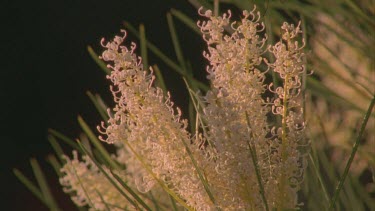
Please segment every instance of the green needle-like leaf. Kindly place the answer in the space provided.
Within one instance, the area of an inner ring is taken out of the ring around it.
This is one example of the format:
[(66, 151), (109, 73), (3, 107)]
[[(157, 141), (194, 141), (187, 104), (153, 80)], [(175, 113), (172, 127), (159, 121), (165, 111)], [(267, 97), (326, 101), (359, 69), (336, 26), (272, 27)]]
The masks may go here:
[(161, 88), (163, 91), (166, 96), (168, 90), (167, 89), (163, 76), (158, 66), (157, 65), (153, 65), (153, 70), (155, 71), (157, 86)]
[(109, 75), (111, 72), (111, 71), (103, 61), (99, 59), (99, 57), (92, 48), (91, 46), (87, 46), (87, 49), (89, 54), (92, 58), (103, 71), (104, 73)]
[(105, 122), (108, 120), (108, 115), (106, 111), (101, 105), (98, 99), (89, 91), (86, 92), (86, 93), (89, 97), (92, 102), (102, 118)]
[(167, 13), (167, 20), (170, 33), (172, 40), (172, 41), (177, 58), (177, 59), (179, 63), (182, 68), (186, 72), (185, 66), (183, 53), (181, 49), (180, 44), (177, 33), (172, 16), (170, 13)]
[(120, 193), (123, 196), (136, 208), (139, 210), (140, 209), (137, 203), (126, 194), (120, 186), (118, 186), (115, 180), (109, 176), (109, 175), (103, 168), (101, 164), (97, 162), (93, 156), (89, 154), (86, 148), (79, 142), (78, 143), (79, 145), (86, 155), (88, 155), (95, 165), (97, 166), (100, 171), (108, 180)]
[[(341, 103), (351, 108), (361, 112), (361, 113), (365, 113), (365, 111), (356, 105), (350, 102), (338, 95), (333, 91), (331, 90), (319, 81), (310, 77), (308, 77), (307, 80), (307, 88), (313, 93), (319, 96), (324, 98), (329, 101), (336, 101), (337, 103)], [(370, 116), (375, 117), (374, 113)]]
[[(151, 42), (147, 41), (147, 46), (150, 50), (152, 52), (164, 62), (164, 63), (175, 71), (182, 76), (186, 76), (186, 73), (182, 67), (181, 67), (172, 60), (167, 56), (153, 44)], [(138, 32), (130, 23), (126, 22), (124, 22), (125, 27), (139, 39), (140, 37), (139, 33)], [(194, 79), (193, 79), (196, 84), (197, 82), (198, 87), (203, 90), (206, 91), (208, 90), (208, 86), (203, 83)]]
[(42, 193), (37, 186), (35, 186), (33, 182), (28, 179), (28, 178), (24, 176), (24, 174), (17, 169), (13, 169), (13, 172), (18, 179), (25, 185), (28, 190), (42, 202), (45, 206), (49, 207), (48, 201), (45, 199)]
[(342, 176), (341, 177), (338, 186), (337, 186), (333, 197), (330, 204), (330, 210), (332, 210), (335, 208), (335, 204), (342, 188), (349, 171), (350, 168), (355, 156), (360, 143), (367, 124), (367, 123), (372, 112), (372, 110), (375, 104), (375, 94), (372, 99), (367, 112), (366, 113), (361, 126), (358, 136), (353, 146), (352, 152), (346, 166)]
[(74, 149), (77, 150), (82, 153), (82, 152), (77, 143), (71, 139), (59, 132), (53, 129), (48, 129), (48, 132), (57, 138), (61, 140), (68, 145)]
[(78, 118), (78, 122), (81, 127), (88, 137), (91, 142), (100, 153), (100, 154), (103, 158), (110, 166), (111, 168), (116, 169), (120, 169), (120, 168), (117, 163), (115, 163), (107, 151), (100, 142), (100, 141), (94, 134), (87, 124), (80, 115)]
[[(266, 197), (261, 175), (259, 166), (258, 161), (256, 149), (252, 142), (248, 142), (248, 145), (252, 159), (251, 159), (253, 163), (255, 171), (257, 178), (258, 183), (260, 192), (264, 206), (265, 210), (268, 211), (269, 209)], [(251, 129), (251, 125), (249, 117), (247, 112), (245, 113), (246, 117), (247, 126), (249, 130), (249, 131), (254, 131)], [(252, 132), (251, 132), (250, 136), (253, 136)]]
[(140, 41), (140, 48), (142, 60), (143, 65), (143, 69), (146, 71), (148, 71), (149, 66), (148, 61), (147, 44), (145, 29), (144, 25), (142, 24), (141, 23), (139, 27)]
[(139, 197), (137, 193), (130, 188), (118, 175), (112, 171), (110, 171), (112, 175), (127, 192), (137, 201), (147, 210), (151, 210), (151, 208)]
[(49, 136), (47, 138), (51, 145), (55, 151), (55, 152), (57, 155), (61, 163), (62, 161), (63, 163), (62, 156), (63, 154), (64, 156), (64, 153), (61, 147), (58, 143), (55, 137), (51, 135), (47, 135)]
[(48, 184), (44, 174), (41, 169), (39, 164), (36, 159), (32, 158), (30, 161), (33, 171), (39, 186), (43, 195), (43, 197), (48, 205), (49, 209), (54, 210), (60, 210), (60, 209), (56, 203), (55, 199), (53, 197), (52, 192), (51, 192)]
[(56, 156), (52, 155), (48, 155), (47, 158), (47, 160), (51, 165), (55, 171), (58, 176), (60, 177), (62, 174), (60, 170), (62, 166), (61, 165), (59, 161), (57, 160)]
[(189, 28), (193, 30), (195, 32), (200, 36), (202, 34), (196, 22), (195, 22), (189, 17), (180, 11), (175, 9), (171, 9), (171, 14), (178, 19), (183, 23)]
[(320, 173), (319, 169), (315, 163), (315, 162), (311, 154), (309, 154), (310, 161), (317, 178), (322, 188), (324, 197), (325, 198), (327, 203), (329, 203), (330, 200), (329, 199), (328, 193), (326, 189), (326, 186), (323, 181)]
[(150, 167), (142, 157), (143, 156), (140, 156), (128, 142), (129, 141), (123, 140), (123, 142), (132, 152), (140, 162), (145, 169), (156, 181), (168, 194), (176, 200), (179, 204), (187, 209), (187, 210), (192, 211), (193, 209), (184, 202), (184, 200), (179, 197), (172, 189), (168, 188), (166, 184), (156, 176)]

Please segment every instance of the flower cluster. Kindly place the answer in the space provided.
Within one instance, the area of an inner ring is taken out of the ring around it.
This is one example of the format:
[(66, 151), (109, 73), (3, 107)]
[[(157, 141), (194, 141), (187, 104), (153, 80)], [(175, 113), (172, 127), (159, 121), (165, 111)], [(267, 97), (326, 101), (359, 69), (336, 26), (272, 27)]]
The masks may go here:
[[(110, 207), (111, 210), (118, 211), (125, 209), (130, 205), (126, 200), (124, 200), (120, 193), (105, 177), (99, 170), (97, 167), (88, 156), (83, 156), (83, 161), (79, 161), (77, 152), (73, 151), (73, 159), (70, 159), (66, 156), (64, 156), (66, 163), (60, 171), (65, 175), (60, 178), (60, 182), (64, 187), (64, 191), (68, 193), (73, 193), (72, 200), (79, 206), (89, 205), (90, 210), (106, 210), (106, 207)], [(103, 166), (103, 167), (109, 175), (109, 171), (107, 167)]]
[[(193, 210), (261, 210), (270, 208), (285, 209), (293, 209), (297, 207), (297, 195), (305, 167), (305, 154), (299, 148), (305, 144), (303, 112), (299, 100), (301, 85), (301, 75), (305, 70), (302, 49), (297, 40), (301, 28), (285, 23), (282, 27), (281, 41), (272, 46), (265, 47), (267, 36), (263, 35), (264, 25), (260, 20), (260, 14), (254, 10), (244, 12), (240, 23), (232, 21), (230, 11), (220, 16), (214, 16), (210, 10), (199, 13), (208, 20), (198, 23), (209, 50), (203, 54), (211, 64), (206, 68), (212, 89), (201, 99), (203, 110), (197, 110), (198, 116), (202, 121), (194, 136), (187, 129), (187, 124), (178, 108), (174, 108), (169, 95), (164, 95), (161, 89), (153, 85), (154, 78), (152, 69), (144, 70), (141, 58), (136, 56), (134, 42), (129, 49), (121, 45), (126, 36), (116, 36), (112, 42), (101, 42), (106, 49), (101, 58), (108, 63), (112, 71), (108, 78), (114, 83), (111, 88), (116, 106), (108, 112), (110, 117), (106, 125), (104, 122), (100, 130), (105, 136), (99, 138), (109, 143), (115, 143), (118, 147), (116, 159), (127, 167), (123, 176), (130, 185), (145, 193), (155, 189), (166, 192), (185, 208)], [(116, 193), (115, 189), (102, 190), (93, 184), (89, 193), (73, 182), (80, 177), (67, 169), (84, 169), (78, 171), (91, 172), (101, 186), (106, 186), (96, 170), (92, 171), (75, 158), (73, 162), (68, 162), (63, 168), (64, 175), (62, 182), (69, 192), (75, 191), (74, 201), (79, 205), (89, 205), (91, 208), (101, 210), (105, 208), (88, 201), (97, 201), (97, 197), (88, 194), (101, 193), (103, 201), (107, 201), (107, 194)], [(282, 86), (279, 87), (266, 83), (266, 73), (271, 71), (278, 73)], [(277, 59), (271, 64), (263, 55), (268, 51)], [(274, 93), (274, 99), (264, 98)], [(266, 71), (262, 70), (261, 65), (268, 67)], [(88, 183), (92, 180), (88, 179), (80, 184)]]
[[(260, 39), (257, 34), (264, 29), (263, 24), (259, 23), (259, 13), (245, 11), (241, 24), (235, 27), (234, 22), (230, 22), (231, 13), (225, 14), (221, 17), (215, 17), (208, 13), (203, 14), (210, 20), (199, 24), (208, 46), (209, 52), (204, 54), (211, 64), (207, 69), (211, 83), (211, 89), (205, 97), (207, 104), (203, 115), (207, 122), (208, 134), (208, 139), (211, 140), (216, 150), (216, 168), (221, 177), (211, 180), (218, 180), (220, 196), (221, 206), (230, 209), (260, 209), (263, 205), (260, 197), (254, 168), (249, 151), (249, 143), (254, 144), (260, 153), (266, 153), (267, 135), (268, 127), (266, 116), (269, 110), (261, 96), (266, 90), (264, 83), (265, 74), (256, 68), (262, 61), (262, 48), (266, 39)], [(230, 35), (225, 35), (225, 30), (229, 26), (234, 32)], [(246, 122), (246, 114), (251, 122), (249, 126)]]

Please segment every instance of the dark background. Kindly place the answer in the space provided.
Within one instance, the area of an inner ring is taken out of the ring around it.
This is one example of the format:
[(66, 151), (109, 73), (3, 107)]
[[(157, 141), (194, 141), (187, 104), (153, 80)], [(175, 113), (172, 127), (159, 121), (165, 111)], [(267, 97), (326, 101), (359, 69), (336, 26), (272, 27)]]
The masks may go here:
[[(47, 155), (53, 152), (47, 140), (47, 128), (53, 128), (73, 138), (79, 137), (80, 131), (79, 126), (76, 120), (79, 114), (93, 127), (99, 124), (101, 120), (86, 94), (87, 90), (98, 93), (111, 105), (112, 98), (108, 89), (109, 83), (104, 74), (87, 53), (87, 46), (91, 45), (98, 54), (102, 49), (99, 43), (102, 36), (109, 40), (123, 28), (122, 21), (126, 20), (137, 26), (141, 23), (145, 24), (147, 37), (169, 56), (175, 58), (167, 25), (165, 14), (172, 8), (179, 9), (197, 20), (198, 16), (194, 7), (184, 0), (115, 0), (107, 1), (75, 0), (58, 0), (28, 1), (4, 1), (0, 7), (1, 15), (1, 39), (0, 90), (1, 150), (0, 154), (1, 210), (47, 210), (15, 177), (12, 172), (13, 167), (19, 169), (29, 178), (35, 181), (29, 162), (30, 157), (38, 158), (43, 168), (54, 193), (57, 197), (60, 206), (65, 210), (70, 210), (74, 207), (67, 196), (62, 193), (57, 177), (45, 159)], [(204, 61), (201, 56), (204, 45), (200, 38), (184, 27), (179, 21), (175, 20), (185, 55), (190, 61), (199, 61), (193, 64), (194, 71), (204, 72)], [(186, 103), (185, 92), (181, 78), (150, 53), (150, 64), (159, 64), (173, 95), (173, 100), (179, 105)], [(129, 35), (127, 40), (137, 41), (134, 36)]]

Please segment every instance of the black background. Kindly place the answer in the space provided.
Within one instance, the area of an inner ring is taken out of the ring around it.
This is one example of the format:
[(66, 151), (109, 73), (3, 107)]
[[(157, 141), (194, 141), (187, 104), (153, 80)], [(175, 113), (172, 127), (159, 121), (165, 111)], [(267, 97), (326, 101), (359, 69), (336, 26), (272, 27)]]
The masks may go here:
[[(73, 138), (78, 137), (80, 132), (79, 126), (76, 120), (78, 115), (82, 116), (93, 128), (102, 121), (85, 93), (89, 90), (100, 94), (111, 106), (112, 98), (108, 89), (109, 83), (104, 74), (87, 53), (87, 46), (91, 45), (97, 52), (101, 52), (100, 39), (104, 36), (108, 41), (123, 28), (122, 21), (126, 20), (137, 26), (141, 23), (145, 24), (147, 37), (165, 52), (170, 58), (175, 58), (167, 25), (165, 14), (172, 8), (178, 9), (198, 20), (197, 10), (186, 1), (182, 0), (115, 0), (107, 1), (71, 0), (27, 1), (4, 1), (0, 7), (1, 13), (1, 36), (0, 91), (1, 149), (0, 154), (1, 210), (47, 210), (15, 177), (12, 172), (13, 167), (19, 169), (29, 178), (34, 180), (33, 175), (29, 162), (29, 158), (33, 157), (37, 158), (45, 172), (53, 191), (57, 196), (60, 206), (65, 210), (72, 210), (73, 207), (68, 197), (63, 194), (56, 175), (45, 160), (47, 155), (53, 152), (47, 140), (47, 128), (53, 128)], [(204, 44), (199, 37), (183, 26), (179, 21), (175, 20), (185, 55), (190, 61), (199, 61), (192, 64), (198, 77), (204, 78), (204, 61), (201, 53), (204, 48)], [(177, 104), (182, 105), (186, 103), (186, 92), (183, 88), (183, 83), (179, 76), (165, 66), (150, 53), (150, 64), (159, 64)], [(138, 42), (134, 36), (129, 35), (127, 41), (132, 40)]]

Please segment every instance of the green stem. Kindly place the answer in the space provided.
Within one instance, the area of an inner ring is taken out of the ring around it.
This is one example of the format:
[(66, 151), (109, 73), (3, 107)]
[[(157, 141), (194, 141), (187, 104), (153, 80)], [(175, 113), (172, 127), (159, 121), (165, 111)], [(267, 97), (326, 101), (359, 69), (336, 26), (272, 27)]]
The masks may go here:
[[(248, 145), (250, 150), (250, 152), (255, 170), (257, 178), (261, 196), (263, 201), (264, 205), (266, 211), (269, 211), (269, 209), (267, 201), (265, 196), (265, 192), (264, 187), (262, 181), (262, 177), (261, 175), (257, 157), (256, 148), (252, 142), (248, 141)], [(246, 111), (246, 118), (247, 124), (251, 132), (250, 131), (250, 136), (254, 139), (255, 139), (254, 135), (251, 130), (251, 126), (248, 114)]]
[(339, 196), (340, 191), (341, 191), (346, 178), (357, 151), (364, 132), (369, 118), (372, 112), (372, 110), (375, 104), (375, 95), (374, 95), (372, 100), (371, 101), (368, 109), (363, 120), (358, 136), (353, 146), (353, 148), (349, 159), (347, 163), (343, 174), (335, 191), (329, 207), (329, 210), (334, 210), (335, 206), (335, 204)]
[(282, 136), (281, 157), (281, 163), (282, 169), (279, 188), (280, 191), (278, 205), (277, 203), (278, 209), (282, 210), (284, 206), (283, 201), (284, 201), (283, 197), (285, 194), (285, 183), (286, 177), (285, 179), (284, 165), (288, 157), (286, 151), (288, 145), (289, 145), (287, 137), (287, 125), (286, 120), (288, 113), (288, 87), (289, 75), (286, 75), (285, 78), (284, 82), (283, 103), (282, 124)]

